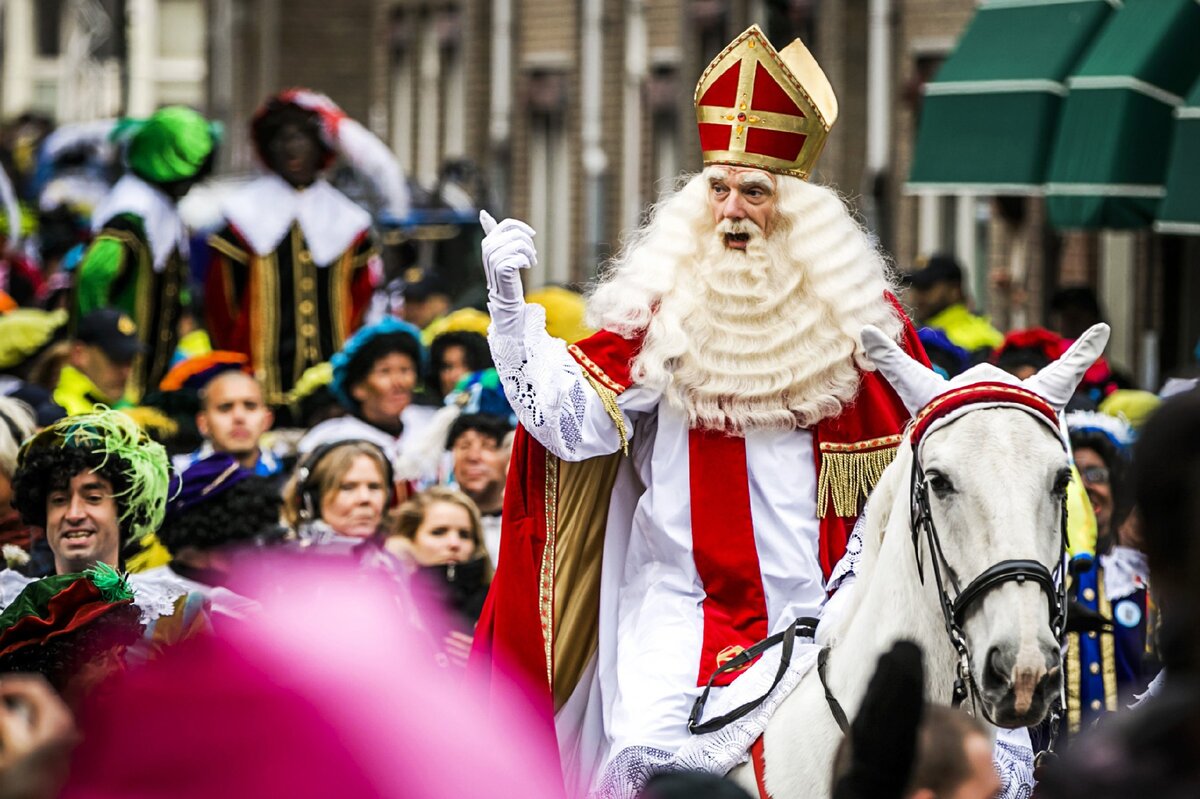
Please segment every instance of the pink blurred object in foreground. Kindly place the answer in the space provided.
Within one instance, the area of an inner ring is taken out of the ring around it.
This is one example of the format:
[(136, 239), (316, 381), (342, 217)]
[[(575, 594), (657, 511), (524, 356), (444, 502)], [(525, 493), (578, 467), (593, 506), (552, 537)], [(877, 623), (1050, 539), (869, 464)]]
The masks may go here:
[(286, 573), (285, 584), (248, 592), (264, 601), (264, 614), (217, 637), (185, 642), (151, 663), (117, 677), (81, 715), (83, 742), (77, 752), (64, 797), (208, 799), (243, 797), (513, 797), (562, 799), (561, 781), (547, 741), (528, 738), (542, 727), (512, 700), (509, 711), (498, 712), (494, 695), (487, 706), (464, 672), (432, 666), (427, 641), (405, 624), (390, 586), (330, 557), (287, 558), (274, 573), (273, 582)]

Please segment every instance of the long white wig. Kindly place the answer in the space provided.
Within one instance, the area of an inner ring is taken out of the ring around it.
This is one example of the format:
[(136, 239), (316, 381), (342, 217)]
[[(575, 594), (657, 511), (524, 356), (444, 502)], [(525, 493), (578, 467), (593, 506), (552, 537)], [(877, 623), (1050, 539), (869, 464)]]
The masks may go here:
[[(858, 340), (862, 327), (871, 323), (898, 340), (903, 327), (900, 317), (884, 294), (893, 288), (886, 261), (834, 191), (792, 177), (776, 176), (775, 209), (768, 236), (749, 221), (714, 223), (707, 197), (710, 178), (721, 174), (722, 167), (709, 167), (655, 206), (650, 221), (626, 241), (620, 254), (607, 267), (589, 297), (589, 324), (632, 338), (644, 332), (644, 343), (631, 371), (635, 382), (661, 391), (670, 403), (686, 413), (692, 426), (738, 433), (759, 429), (797, 429), (839, 414), (858, 392), (860, 369), (874, 369)], [(751, 236), (745, 252), (725, 249), (726, 232), (746, 232)]]

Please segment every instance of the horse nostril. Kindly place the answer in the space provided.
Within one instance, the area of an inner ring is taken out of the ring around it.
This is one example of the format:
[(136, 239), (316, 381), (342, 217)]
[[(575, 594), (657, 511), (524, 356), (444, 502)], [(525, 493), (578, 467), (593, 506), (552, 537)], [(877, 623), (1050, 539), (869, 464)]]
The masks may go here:
[(1012, 671), (1011, 663), (998, 647), (992, 647), (987, 654), (984, 681), (985, 687), (994, 690), (1001, 690), (1009, 688), (1012, 683), (1011, 675)]

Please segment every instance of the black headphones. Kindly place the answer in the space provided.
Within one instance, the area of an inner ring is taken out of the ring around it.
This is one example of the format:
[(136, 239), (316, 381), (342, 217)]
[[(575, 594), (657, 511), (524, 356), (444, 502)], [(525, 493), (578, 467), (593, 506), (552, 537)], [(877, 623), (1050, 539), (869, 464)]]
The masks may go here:
[(383, 448), (374, 442), (364, 439), (345, 439), (323, 443), (317, 446), (304, 457), (297, 466), (297, 493), (300, 500), (299, 514), (302, 520), (311, 521), (319, 517), (320, 497), (313, 475), (317, 466), (330, 452), (347, 445), (366, 444), (378, 451), (381, 460), (384, 465), (387, 495), (384, 507), (391, 506), (394, 493), (394, 475), (392, 463)]

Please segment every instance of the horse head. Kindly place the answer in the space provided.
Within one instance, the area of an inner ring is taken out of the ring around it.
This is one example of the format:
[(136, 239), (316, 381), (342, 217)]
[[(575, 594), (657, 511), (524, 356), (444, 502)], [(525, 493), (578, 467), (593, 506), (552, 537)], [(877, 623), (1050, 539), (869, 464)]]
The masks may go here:
[(913, 545), (925, 592), (944, 619), (948, 638), (958, 655), (961, 686), (971, 692), (989, 720), (1001, 727), (1029, 726), (1042, 721), (1061, 689), (1061, 587), (1065, 529), (1064, 496), (1070, 478), (1069, 457), (1058, 419), (1087, 368), (1097, 359), (1108, 339), (1109, 327), (1099, 324), (1085, 333), (1063, 356), (1024, 382), (986, 363), (948, 381), (913, 359), (876, 328), (863, 329), (865, 351), (914, 416), (904, 446), (912, 446)]

